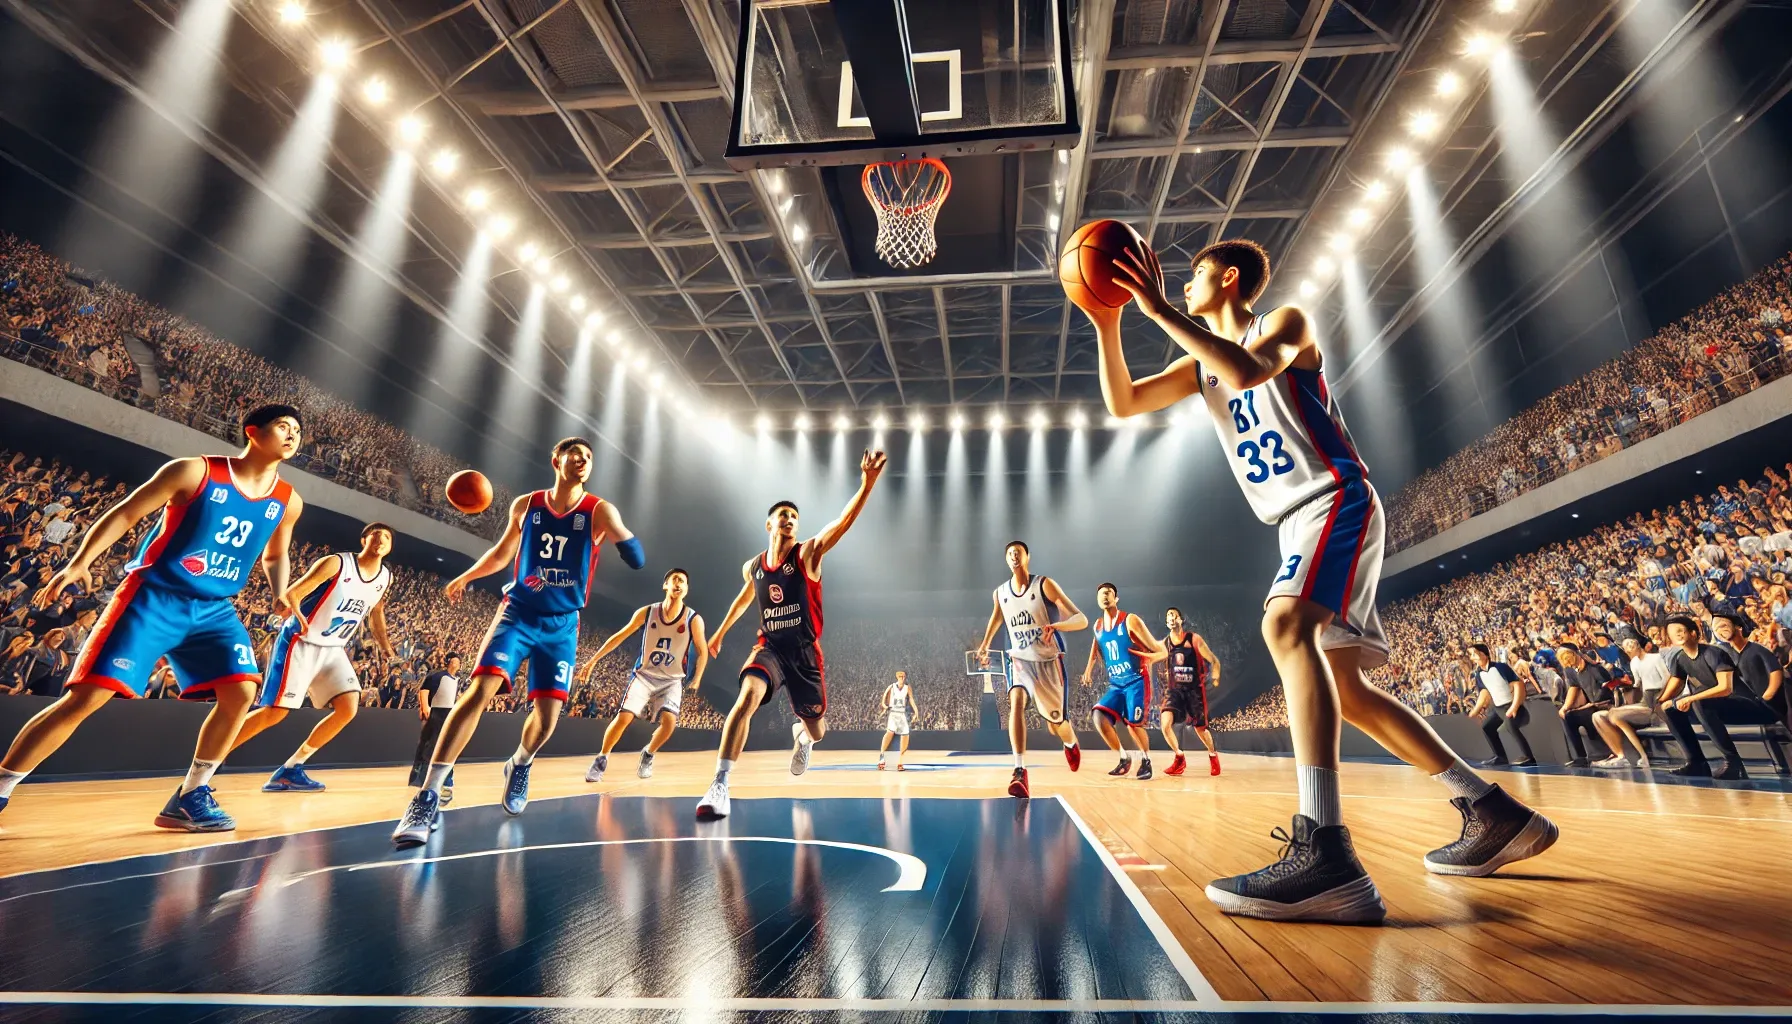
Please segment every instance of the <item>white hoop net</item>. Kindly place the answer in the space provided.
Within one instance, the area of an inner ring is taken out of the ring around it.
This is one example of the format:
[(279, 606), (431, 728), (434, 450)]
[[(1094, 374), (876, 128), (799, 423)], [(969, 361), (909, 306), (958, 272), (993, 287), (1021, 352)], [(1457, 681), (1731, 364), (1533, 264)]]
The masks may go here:
[(878, 222), (875, 250), (879, 257), (895, 269), (908, 269), (928, 263), (937, 254), (937, 241), (934, 230), (936, 217), (950, 191), (951, 174), (942, 162), (933, 158), (869, 164), (863, 173), (862, 184), (866, 196), (876, 213)]

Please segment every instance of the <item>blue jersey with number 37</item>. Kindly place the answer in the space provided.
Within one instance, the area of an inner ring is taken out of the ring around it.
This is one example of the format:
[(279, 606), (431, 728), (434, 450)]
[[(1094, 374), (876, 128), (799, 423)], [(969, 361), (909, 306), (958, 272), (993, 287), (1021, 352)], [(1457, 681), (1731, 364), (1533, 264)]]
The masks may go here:
[(149, 584), (195, 597), (228, 598), (237, 595), (249, 581), (251, 571), (279, 526), (290, 502), (291, 486), (280, 479), (266, 496), (249, 498), (237, 487), (228, 457), (206, 457), (207, 471), (204, 481), (186, 500), (166, 505), (154, 529), (147, 535), (127, 570)]
[[(1321, 370), (1290, 368), (1254, 388), (1234, 389), (1197, 364), (1203, 396), (1230, 466), (1250, 506), (1264, 523), (1276, 523), (1297, 507), (1342, 485), (1347, 480), (1367, 480), (1368, 471), (1351, 439)], [(1262, 315), (1254, 319), (1239, 343), (1246, 346), (1261, 332)]]
[(600, 499), (587, 493), (576, 506), (563, 515), (556, 514), (549, 505), (547, 491), (531, 493), (524, 519), (521, 540), (515, 563), (513, 581), (504, 588), (511, 605), (542, 614), (558, 614), (584, 608), (601, 550), (594, 514)]

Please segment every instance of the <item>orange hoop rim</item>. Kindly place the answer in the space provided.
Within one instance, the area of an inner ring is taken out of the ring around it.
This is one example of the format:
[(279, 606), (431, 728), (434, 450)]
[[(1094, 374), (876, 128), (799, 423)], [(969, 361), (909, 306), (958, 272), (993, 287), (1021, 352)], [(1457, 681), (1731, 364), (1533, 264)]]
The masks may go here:
[[(866, 165), (861, 176), (861, 186), (869, 202), (875, 207), (887, 212), (892, 211), (907, 215), (915, 214), (944, 203), (952, 189), (952, 177), (949, 169), (939, 158), (924, 157), (890, 161), (874, 162)], [(940, 175), (944, 183), (937, 196), (917, 204), (886, 204), (872, 184), (877, 170), (888, 168), (899, 178), (901, 169), (910, 165), (931, 167)]]

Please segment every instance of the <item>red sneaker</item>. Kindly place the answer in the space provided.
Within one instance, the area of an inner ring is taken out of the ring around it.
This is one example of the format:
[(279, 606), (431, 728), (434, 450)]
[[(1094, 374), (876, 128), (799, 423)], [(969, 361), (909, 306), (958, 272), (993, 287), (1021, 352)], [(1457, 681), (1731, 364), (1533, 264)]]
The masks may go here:
[(906, 770), (904, 763), (899, 762), (896, 770), (900, 772)]
[(886, 770), (886, 766), (884, 761), (880, 760), (877, 764), (877, 770), (881, 771)]
[(1015, 768), (1007, 790), (1010, 795), (1017, 798), (1028, 798), (1030, 795), (1027, 768)]
[(1081, 757), (1080, 745), (1072, 745), (1064, 748), (1064, 754), (1070, 770), (1074, 773), (1080, 769)]
[(1184, 773), (1186, 766), (1186, 761), (1184, 755), (1178, 754), (1174, 757), (1171, 765), (1165, 770), (1164, 774), (1170, 776), (1179, 776)]
[(1210, 776), (1218, 776), (1221, 772), (1220, 762), (1217, 754), (1210, 754)]

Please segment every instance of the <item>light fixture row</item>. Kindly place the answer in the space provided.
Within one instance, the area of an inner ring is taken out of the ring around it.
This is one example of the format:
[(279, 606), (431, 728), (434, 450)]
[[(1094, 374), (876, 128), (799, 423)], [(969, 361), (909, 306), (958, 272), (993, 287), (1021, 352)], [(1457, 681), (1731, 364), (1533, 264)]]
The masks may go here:
[[(938, 420), (923, 407), (909, 410), (900, 425), (911, 432), (925, 432), (939, 425), (953, 432), (979, 429), (991, 432), (1001, 432), (1013, 428), (1040, 431), (1055, 429), (1084, 430), (1095, 422), (1086, 410), (1074, 407), (1054, 413), (1042, 407), (1037, 407), (1025, 416), (1012, 415), (1002, 407), (979, 412), (953, 408), (945, 409)], [(758, 433), (789, 431), (804, 433), (826, 429), (839, 433), (861, 430), (882, 433), (898, 426), (896, 417), (879, 410), (866, 417), (838, 411), (826, 416), (804, 411), (780, 416), (764, 412), (756, 414), (750, 421), (751, 428)], [(1160, 416), (1144, 415), (1127, 418), (1106, 415), (1100, 423), (1108, 429), (1140, 429), (1191, 424), (1201, 418), (1191, 410), (1182, 409)], [(725, 426), (731, 421), (724, 413), (710, 417)]]

